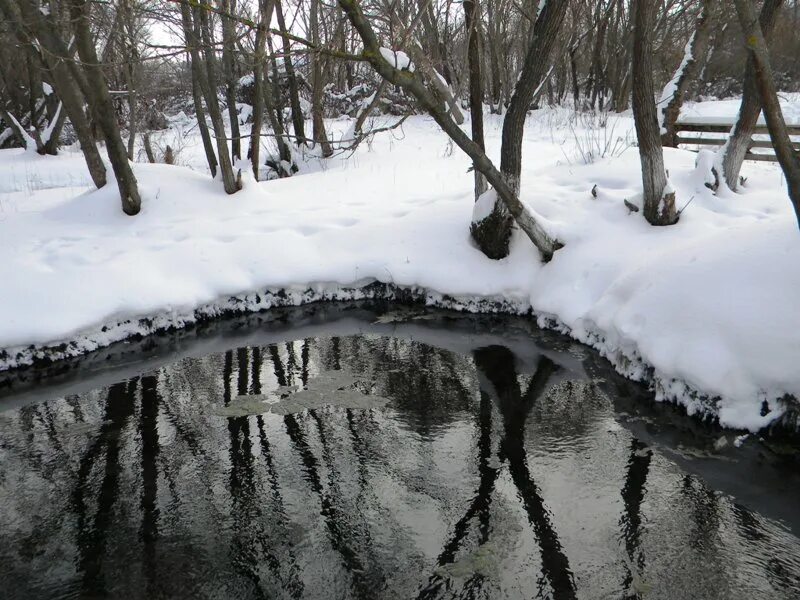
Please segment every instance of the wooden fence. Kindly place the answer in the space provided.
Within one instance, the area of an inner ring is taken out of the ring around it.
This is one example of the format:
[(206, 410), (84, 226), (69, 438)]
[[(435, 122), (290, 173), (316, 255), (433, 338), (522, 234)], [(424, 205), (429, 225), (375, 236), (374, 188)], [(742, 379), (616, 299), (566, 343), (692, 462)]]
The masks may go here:
[[(734, 124), (734, 120), (725, 118), (709, 118), (692, 117), (680, 119), (677, 123), (677, 144), (687, 146), (720, 146), (724, 144)], [(745, 160), (777, 162), (773, 146), (769, 137), (767, 127), (762, 118), (756, 127), (754, 135), (749, 145)], [(793, 142), (794, 152), (800, 152), (800, 124), (786, 123)], [(690, 135), (680, 135), (686, 133)]]

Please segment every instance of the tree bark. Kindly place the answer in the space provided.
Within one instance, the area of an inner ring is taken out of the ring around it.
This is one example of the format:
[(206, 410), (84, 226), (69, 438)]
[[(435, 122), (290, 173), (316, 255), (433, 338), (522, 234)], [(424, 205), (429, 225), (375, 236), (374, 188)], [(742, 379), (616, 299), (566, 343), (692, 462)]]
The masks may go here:
[(137, 182), (128, 159), (126, 148), (122, 141), (116, 120), (114, 108), (102, 70), (98, 61), (93, 38), (90, 28), (90, 9), (92, 5), (86, 0), (70, 0), (70, 13), (73, 25), (78, 53), (82, 64), (88, 86), (86, 97), (95, 121), (100, 127), (104, 137), (108, 154), (117, 181), (124, 213), (130, 215), (136, 215), (140, 211), (141, 203)]
[(193, 100), (195, 108), (196, 117), (207, 160), (212, 177), (216, 177), (218, 165), (216, 154), (206, 120), (206, 115), (203, 104), (203, 99), (207, 97), (208, 91), (208, 85), (200, 52), (201, 42), (197, 27), (193, 20), (193, 14), (188, 4), (181, 3), (181, 19), (191, 70)]
[(225, 73), (225, 85), (226, 99), (231, 131), (231, 159), (234, 164), (241, 156), (241, 142), (238, 112), (236, 106), (236, 88), (237, 84), (235, 56), (235, 22), (233, 16), (236, 9), (236, 0), (224, 0), (223, 5), (222, 23), (223, 41), (222, 60)]
[(537, 18), (521, 72), (510, 101), (507, 113), (503, 124), (501, 158), (501, 171), (506, 177), (510, 186), (518, 192), (520, 184), (521, 166), (521, 151), (525, 120), (531, 103), (548, 71), (551, 53), (557, 39), (568, 4), (567, 0), (548, 0)]
[(452, 140), (471, 158), (476, 169), (484, 174), (521, 228), (528, 236), (540, 252), (544, 261), (549, 261), (562, 244), (549, 236), (536, 219), (519, 200), (515, 191), (483, 151), (467, 136), (442, 107), (438, 98), (431, 93), (414, 73), (397, 69), (383, 58), (380, 52), (380, 46), (374, 31), (361, 10), (357, 0), (337, 0), (358, 33), (364, 45), (362, 56), (367, 59), (379, 75), (394, 84), (399, 86), (416, 98), (422, 108), (426, 110)]
[[(217, 148), (217, 156), (224, 189), (228, 194), (233, 194), (241, 188), (241, 183), (234, 173), (226, 137), (226, 132), (217, 95), (218, 85), (218, 70), (209, 20), (207, 0), (200, 0), (200, 5), (194, 5), (189, 18), (194, 21), (193, 39), (197, 42), (202, 39), (203, 55), (200, 84), (205, 100), (205, 105), (211, 119)], [(181, 12), (190, 10), (186, 4), (181, 4)]]
[(306, 142), (304, 117), (299, 99), (299, 92), (296, 75), (291, 55), (291, 47), (287, 32), (282, 6), (280, 0), (275, 0), (275, 10), (279, 29), (282, 35), (282, 44), (284, 55), (284, 61), (289, 91), (290, 102), (295, 138), (298, 144), (305, 144)]
[(192, 91), (196, 117), (207, 161), (212, 177), (216, 177), (218, 164), (214, 147), (208, 127), (206, 119), (206, 114), (203, 105), (203, 97), (200, 83), (201, 69), (200, 58), (195, 59), (190, 55), (189, 61), (191, 65)]
[(676, 125), (684, 99), (686, 93), (691, 82), (697, 78), (704, 63), (709, 47), (714, 0), (703, 0), (702, 10), (696, 22), (695, 29), (685, 49), (683, 59), (676, 72), (662, 94), (661, 100), (663, 117), (662, 122), (662, 145), (670, 147), (677, 147), (677, 137)]
[(633, 83), (633, 111), (641, 164), (643, 184), (643, 213), (648, 222), (653, 225), (668, 225), (676, 222), (675, 195), (668, 183), (664, 166), (652, 75), (652, 31), (657, 4), (651, 0), (632, 0), (632, 18), (634, 22), (632, 79)]
[(269, 35), (267, 41), (269, 53), (271, 57), (272, 75), (271, 79), (265, 77), (265, 103), (275, 137), (276, 144), (278, 149), (280, 163), (276, 169), (280, 177), (288, 177), (298, 170), (294, 163), (291, 148), (287, 139), (283, 119), (283, 109), (280, 90), (278, 85), (279, 73), (277, 62)]
[(742, 28), (747, 48), (752, 62), (754, 78), (776, 156), (786, 178), (789, 195), (793, 205), (798, 224), (800, 228), (800, 157), (794, 150), (782, 113), (777, 94), (777, 90), (772, 73), (766, 41), (759, 25), (751, 0), (735, 0), (735, 5)]
[[(533, 28), (533, 32), (519, 79), (514, 89), (503, 124), (500, 170), (515, 198), (519, 195), (522, 161), (522, 144), (525, 122), (529, 108), (541, 85), (548, 70), (550, 57), (563, 21), (568, 3), (567, 0), (549, 0), (541, 10)], [(484, 223), (472, 227), (473, 239), (482, 251), (491, 258), (502, 258), (508, 255), (513, 220), (503, 203), (496, 203)]]
[[(465, 16), (465, 24), (468, 35), (468, 52), (471, 124), (472, 140), (481, 150), (485, 151), (483, 116), (483, 97), (480, 50), (480, 33), (478, 0), (464, 0), (463, 4)], [(487, 186), (485, 176), (473, 166), (474, 174), (474, 188), (476, 201), (486, 190)]]
[[(312, 86), (312, 133), (315, 144), (320, 144), (322, 156), (326, 158), (333, 154), (333, 149), (328, 139), (324, 124), (322, 103), (324, 88), (321, 59), (317, 52), (311, 52), (311, 62)], [(319, 48), (319, 22), (318, 15), (320, 0), (310, 0), (310, 17), (311, 39), (314, 48)]]
[(259, 0), (259, 19), (258, 28), (256, 32), (253, 71), (254, 82), (253, 103), (253, 117), (251, 131), (249, 154), (254, 178), (258, 181), (260, 164), (260, 138), (263, 119), (264, 105), (264, 64), (266, 60), (265, 54), (267, 31), (271, 19), (272, 3), (268, 0)]
[[(749, 147), (761, 110), (761, 105), (756, 80), (754, 58), (749, 52), (744, 77), (743, 94), (737, 119), (730, 136), (725, 145), (719, 151), (722, 155), (720, 163), (722, 173), (716, 173), (717, 180), (722, 177), (728, 187), (732, 190), (736, 190), (739, 185), (739, 177), (744, 159)], [(765, 0), (760, 15), (760, 29), (768, 44), (776, 23), (779, 12), (784, 0)]]

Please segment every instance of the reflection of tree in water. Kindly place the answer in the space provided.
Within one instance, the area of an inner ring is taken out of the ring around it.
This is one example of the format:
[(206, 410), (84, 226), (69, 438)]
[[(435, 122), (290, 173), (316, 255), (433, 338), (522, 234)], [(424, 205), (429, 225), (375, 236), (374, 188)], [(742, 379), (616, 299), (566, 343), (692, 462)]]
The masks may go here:
[(645, 567), (645, 556), (641, 546), (642, 532), (642, 520), (641, 509), (646, 489), (646, 483), (652, 455), (651, 450), (634, 437), (631, 442), (625, 481), (621, 494), (623, 501), (624, 511), (620, 521), (626, 553), (629, 561), (626, 565), (626, 573), (623, 582), (623, 590), (627, 598), (639, 598), (640, 594), (635, 588)]
[[(182, 535), (179, 518), (189, 534), (221, 516), (224, 523), (209, 533), (207, 546), (223, 547), (231, 566), (205, 558), (201, 568), (221, 572), (219, 589), (262, 598), (323, 592), (307, 587), (317, 574), (303, 570), (311, 557), (338, 563), (337, 582), (343, 579), (353, 597), (375, 598), (397, 581), (396, 564), (410, 569), (426, 560), (402, 531), (409, 526), (400, 504), (380, 496), (381, 478), (441, 513), (459, 507), (449, 531), (441, 539), (434, 573), (423, 578), (419, 598), (487, 598), (495, 592), (493, 575), (480, 567), (460, 578), (445, 568), (479, 548), (509, 541), (492, 524), (506, 515), (498, 479), (512, 484), (541, 554), (540, 596), (576, 598), (574, 575), (550, 513), (529, 468), (526, 437), (539, 430), (570, 434), (592, 419), (579, 415), (581, 423), (555, 423), (553, 430), (544, 421), (569, 421), (573, 412), (550, 413), (551, 396), (566, 389), (570, 406), (578, 401), (578, 385), (570, 389), (555, 363), (541, 356), (530, 378), (508, 347), (481, 347), (469, 358), (415, 343), (389, 338), (346, 337), (236, 349), (219, 356), (188, 359), (154, 374), (110, 387), (97, 405), (93, 396), (65, 401), (61, 412), (45, 404), (18, 411), (16, 428), (30, 448), (23, 458), (53, 490), (65, 476), (72, 484), (69, 506), (75, 516), (76, 567), (82, 596), (112, 595), (128, 582), (141, 582), (141, 595), (154, 598), (169, 588), (169, 543)], [(274, 415), (222, 418), (198, 410), (198, 404), (230, 403), (235, 395), (269, 393), (271, 386), (308, 385), (318, 372), (339, 368), (364, 376), (363, 391), (391, 397), (391, 420), (379, 412), (323, 409), (279, 418)], [(699, 480), (687, 478), (682, 489), (693, 525), (688, 534), (696, 547), (708, 547), (730, 519), (744, 543), (764, 545), (763, 577), (780, 590), (797, 589), (797, 568), (786, 556), (794, 548), (768, 549), (773, 539), (756, 516), (738, 505), (727, 506)], [(622, 490), (623, 513), (619, 521), (629, 566), (624, 587), (637, 598), (634, 580), (645, 569), (643, 508), (652, 454), (644, 444), (632, 439)], [(474, 439), (466, 427), (464, 457), (473, 491), (467, 500), (429, 455), (451, 424), (463, 425), (467, 413), (474, 422)], [(314, 506), (310, 528), (318, 524), (326, 539), (312, 547), (296, 546), (291, 529), (298, 499)], [(69, 457), (77, 445), (62, 436), (63, 420), (84, 420), (94, 428), (90, 442), (82, 441), (73, 475), (52, 457)], [(142, 569), (117, 582), (113, 576), (131, 555)], [(404, 442), (410, 463), (393, 465), (393, 444)], [(113, 555), (133, 534), (140, 544), (122, 555)], [(203, 551), (194, 539), (178, 550), (190, 556)], [(387, 556), (386, 538), (396, 541), (397, 556)], [(507, 468), (508, 478), (494, 460), (494, 451)], [(434, 492), (449, 485), (454, 489), (449, 496)], [(395, 427), (395, 412), (403, 422)]]
[(476, 350), (474, 354), (476, 364), (494, 388), (504, 427), (503, 438), (500, 445), (500, 458), (507, 461), (512, 480), (523, 503), (529, 522), (533, 527), (540, 549), (543, 574), (550, 584), (555, 598), (575, 598), (575, 586), (570, 566), (537, 486), (533, 480), (528, 467), (525, 446), (525, 427), (528, 417), (536, 402), (547, 388), (549, 379), (560, 368), (549, 359), (542, 356), (524, 394), (520, 390), (513, 352), (503, 346), (492, 346)]
[(141, 378), (141, 403), (139, 425), (139, 433), (141, 441), (141, 465), (142, 485), (140, 505), (142, 516), (140, 535), (143, 544), (144, 560), (144, 571), (147, 595), (154, 596), (158, 585), (157, 576), (156, 547), (158, 532), (159, 509), (157, 505), (158, 489), (158, 470), (157, 463), (160, 451), (158, 427), (158, 418), (160, 398), (157, 388), (157, 378), (151, 375)]
[[(133, 415), (135, 406), (134, 396), (138, 382), (136, 378), (129, 382), (114, 384), (109, 389), (105, 406), (104, 421), (99, 434), (91, 444), (81, 460), (72, 499), (74, 512), (77, 516), (77, 545), (78, 553), (77, 568), (81, 576), (82, 593), (89, 597), (104, 596), (107, 592), (107, 586), (102, 569), (114, 506), (119, 496), (120, 458), (120, 445), (122, 430)], [(89, 514), (90, 508), (86, 497), (92, 490), (92, 475), (98, 462), (104, 465), (97, 497), (97, 507), (93, 517)]]
[[(488, 464), (491, 454), (492, 412), (491, 399), (495, 399), (503, 426), (499, 449), (500, 459), (507, 462), (510, 475), (534, 532), (541, 552), (542, 574), (549, 584), (554, 598), (575, 598), (575, 586), (571, 570), (540, 493), (528, 470), (524, 436), (527, 418), (537, 400), (547, 388), (550, 377), (560, 368), (545, 357), (541, 357), (525, 393), (521, 392), (513, 353), (505, 346), (489, 346), (474, 351), (475, 365), (485, 379), (481, 386), (481, 400), (478, 415), (479, 426), (478, 453), (477, 457), (479, 480), (477, 492), (464, 514), (457, 522), (437, 561), (439, 568), (454, 562), (468, 534), (472, 521), (477, 519), (478, 547), (487, 543), (491, 533), (489, 520), (492, 496), (499, 471)], [(444, 589), (448, 589), (450, 581), (438, 571), (430, 578), (417, 597), (427, 599), (439, 597)], [(460, 597), (477, 599), (483, 592), (484, 574), (474, 573), (464, 584)]]
[[(326, 527), (330, 544), (339, 555), (343, 565), (352, 579), (351, 591), (359, 598), (370, 598), (372, 589), (359, 553), (357, 539), (354, 539), (351, 515), (342, 510), (341, 499), (337, 497), (338, 487), (330, 488), (326, 490), (319, 472), (321, 465), (312, 450), (298, 416), (284, 415), (284, 426), (293, 446), (300, 456), (305, 474), (311, 488), (320, 503), (320, 512)], [(268, 350), (278, 384), (283, 387), (291, 384), (276, 345), (270, 345)], [(307, 366), (302, 366), (302, 374), (307, 373)], [(303, 365), (307, 365), (304, 351)]]
[(426, 438), (459, 420), (464, 411), (474, 411), (474, 393), (470, 391), (473, 381), (470, 376), (472, 370), (464, 357), (422, 343), (387, 337), (372, 338), (354, 337), (342, 338), (341, 343), (347, 350), (328, 353), (327, 358), (332, 360), (326, 364), (332, 368), (345, 367), (356, 373), (364, 373), (374, 380), (377, 393), (392, 399), (392, 405), (404, 420), (409, 423), (420, 436)]
[[(792, 558), (793, 553), (792, 548), (783, 546), (775, 543), (777, 541), (775, 535), (769, 535), (760, 517), (744, 506), (736, 502), (729, 501), (732, 514), (737, 531), (741, 537), (745, 548), (759, 547), (760, 554), (770, 557), (764, 563), (766, 580), (774, 590), (792, 590), (796, 593), (796, 597), (800, 597), (800, 559)], [(794, 568), (789, 564), (794, 561)]]
[[(281, 544), (266, 527), (262, 508), (266, 503), (257, 482), (255, 456), (250, 427), (250, 417), (243, 416), (226, 419), (230, 440), (230, 464), (229, 485), (231, 504), (231, 515), (234, 526), (232, 545), (232, 565), (252, 583), (254, 596), (260, 598), (268, 598), (272, 595), (266, 590), (260, 567), (265, 564), (279, 583), (276, 589), (284, 589), (294, 597), (299, 597), (303, 589), (297, 570), (293, 552), (287, 552), (285, 557), (279, 552)], [(239, 348), (236, 352), (236, 390), (239, 395), (261, 392), (260, 372), (261, 368), (261, 351), (258, 347), (252, 350), (253, 357), (251, 365), (248, 348)], [(283, 504), (262, 417), (254, 417), (262, 456), (264, 461), (272, 498), (281, 514)], [(233, 352), (229, 350), (225, 355), (223, 375), (223, 403), (229, 405), (232, 398)], [(283, 576), (282, 570), (286, 565), (290, 568), (287, 580)]]

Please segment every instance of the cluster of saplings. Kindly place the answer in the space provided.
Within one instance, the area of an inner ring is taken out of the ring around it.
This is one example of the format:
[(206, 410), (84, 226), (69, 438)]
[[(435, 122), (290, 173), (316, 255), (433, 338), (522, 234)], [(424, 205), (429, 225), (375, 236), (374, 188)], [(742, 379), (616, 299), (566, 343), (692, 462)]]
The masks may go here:
[[(77, 141), (96, 187), (107, 185), (107, 175), (97, 142), (105, 146), (126, 215), (138, 214), (142, 202), (130, 162), (136, 160), (137, 138), (148, 160), (157, 160), (148, 132), (168, 126), (163, 113), (182, 108), (195, 115), (210, 172), (230, 195), (241, 189), (241, 161), (248, 160), (257, 179), (292, 176), (298, 148), (327, 158), (401, 122), (408, 114), (427, 112), (474, 164), (475, 197), (492, 204), (470, 228), (479, 247), (491, 258), (505, 257), (514, 224), (526, 233), (547, 261), (561, 246), (519, 200), (523, 128), (527, 113), (543, 104), (572, 106), (576, 111), (625, 111), (632, 107), (642, 167), (644, 216), (652, 225), (670, 225), (678, 220), (675, 194), (663, 164), (662, 146), (677, 144), (675, 125), (684, 99), (721, 88), (742, 96), (738, 122), (713, 164), (714, 185), (736, 189), (743, 160), (762, 111), (800, 220), (800, 159), (793, 150), (778, 102), (777, 90), (798, 87), (800, 0), (667, 0), (659, 3), (646, 0), (464, 0), (460, 4), (439, 0), (338, 0), (334, 4), (313, 0), (111, 0), (0, 0), (0, 146), (23, 146), (42, 154), (55, 154), (62, 143)], [(486, 111), (503, 116), (500, 164), (495, 165), (484, 149), (483, 117)], [(351, 139), (330, 141), (324, 118), (342, 115), (354, 118)], [(386, 112), (401, 117), (384, 129), (369, 128), (369, 115)], [(471, 115), (470, 134), (462, 130), (465, 109)]]

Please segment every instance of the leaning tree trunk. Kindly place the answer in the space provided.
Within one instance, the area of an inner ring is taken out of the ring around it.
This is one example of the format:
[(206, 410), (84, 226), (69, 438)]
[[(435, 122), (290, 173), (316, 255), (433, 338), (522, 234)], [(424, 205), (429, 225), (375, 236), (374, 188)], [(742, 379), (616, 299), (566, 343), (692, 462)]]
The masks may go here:
[(745, 38), (745, 43), (752, 61), (754, 78), (776, 156), (786, 178), (788, 191), (800, 227), (800, 156), (795, 152), (783, 117), (771, 68), (766, 42), (755, 14), (751, 0), (735, 0), (736, 8)]
[[(324, 125), (322, 103), (324, 87), (322, 63), (318, 52), (314, 51), (311, 55), (312, 93), (312, 133), (315, 144), (320, 144), (322, 156), (328, 158), (334, 153), (328, 138)], [(311, 41), (315, 49), (319, 47), (319, 24), (318, 15), (320, 0), (311, 0), (310, 15)]]
[(96, 123), (100, 126), (105, 141), (108, 154), (118, 184), (123, 210), (127, 215), (135, 215), (140, 211), (141, 203), (137, 182), (128, 159), (127, 150), (122, 140), (116, 119), (113, 105), (101, 67), (98, 61), (93, 38), (90, 28), (90, 9), (92, 4), (86, 0), (70, 0), (70, 12), (79, 57), (82, 63), (88, 85), (86, 97)]
[[(749, 52), (745, 70), (743, 92), (739, 112), (731, 134), (725, 145), (720, 149), (717, 164), (715, 168), (718, 184), (721, 184), (720, 177), (724, 179), (726, 185), (732, 190), (736, 190), (739, 185), (739, 178), (742, 166), (750, 144), (761, 110), (758, 87), (756, 81), (754, 58)], [(777, 17), (784, 0), (765, 0), (760, 15), (760, 30), (768, 44), (777, 21)]]
[(203, 97), (199, 80), (201, 76), (201, 67), (199, 59), (193, 58), (191, 52), (190, 55), (193, 101), (195, 108), (195, 114), (207, 161), (212, 177), (216, 177), (218, 165), (216, 155), (206, 119), (206, 114), (203, 105)]
[(381, 77), (398, 86), (415, 98), (423, 109), (427, 111), (453, 142), (472, 159), (475, 168), (484, 174), (518, 224), (540, 252), (544, 261), (549, 261), (553, 255), (562, 245), (544, 230), (530, 211), (520, 201), (515, 190), (509, 185), (506, 179), (487, 156), (461, 129), (442, 106), (440, 100), (425, 86), (421, 77), (413, 72), (398, 69), (382, 57), (378, 40), (372, 27), (362, 12), (357, 0), (337, 0), (356, 30), (364, 45), (363, 56)]
[[(464, 0), (463, 4), (465, 16), (465, 25), (469, 36), (468, 49), (470, 105), (472, 139), (481, 150), (485, 150), (483, 119), (483, 98), (480, 48), (479, 37), (480, 33), (478, 0)], [(475, 180), (474, 185), (475, 198), (476, 200), (486, 191), (487, 187), (485, 176), (473, 167)]]
[[(522, 160), (522, 144), (525, 122), (530, 105), (541, 86), (549, 67), (550, 56), (558, 36), (568, 4), (568, 0), (551, 0), (544, 5), (535, 23), (532, 36), (521, 72), (510, 101), (503, 125), (500, 170), (515, 197), (519, 195)], [(490, 258), (499, 259), (508, 255), (512, 227), (514, 220), (503, 203), (495, 202), (489, 214), (479, 222), (473, 223), (471, 229), (473, 238), (483, 253)]]
[(709, 40), (712, 27), (712, 12), (714, 0), (703, 0), (702, 10), (696, 22), (695, 29), (690, 39), (685, 46), (683, 59), (673, 77), (667, 84), (662, 92), (659, 104), (662, 112), (661, 133), (663, 146), (677, 147), (677, 134), (676, 125), (684, 98), (690, 84), (698, 75), (705, 62), (705, 58), (709, 48)]
[(641, 164), (643, 184), (643, 210), (645, 218), (653, 225), (669, 225), (676, 222), (675, 193), (669, 185), (663, 162), (663, 156), (654, 93), (652, 58), (652, 30), (657, 3), (650, 0), (632, 0), (632, 15), (634, 31), (633, 40), (632, 91), (633, 111)]

